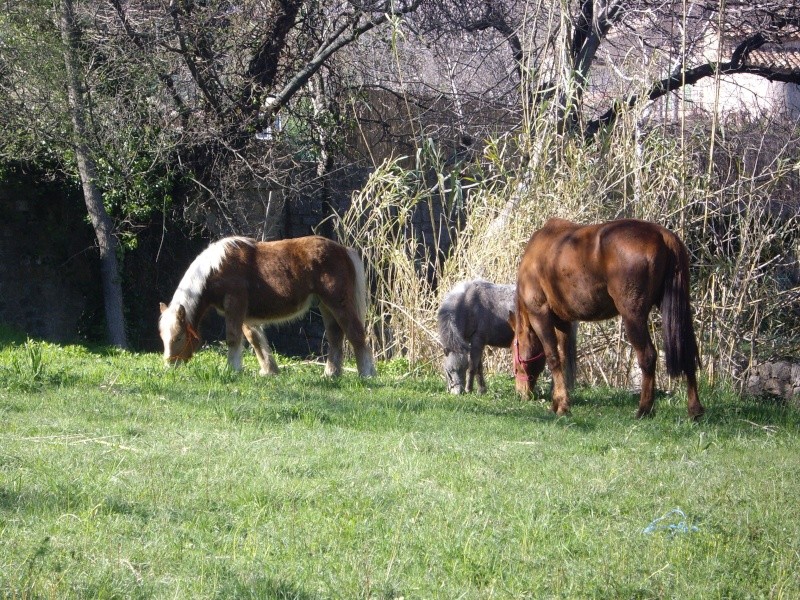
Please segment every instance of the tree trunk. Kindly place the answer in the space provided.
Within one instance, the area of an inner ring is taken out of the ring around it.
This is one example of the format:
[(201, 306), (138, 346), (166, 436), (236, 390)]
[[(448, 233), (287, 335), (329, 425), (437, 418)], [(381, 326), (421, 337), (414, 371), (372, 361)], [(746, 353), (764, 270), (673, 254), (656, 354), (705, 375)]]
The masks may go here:
[(332, 201), (331, 178), (331, 173), (334, 163), (328, 129), (331, 113), (330, 104), (325, 87), (325, 82), (322, 75), (320, 71), (311, 78), (312, 96), (312, 104), (315, 117), (314, 121), (319, 149), (316, 172), (319, 181), (318, 185), (322, 208), (325, 213), (323, 217), (326, 230), (323, 234), (329, 236), (333, 234), (331, 221), (327, 217), (331, 216), (334, 212)]
[(87, 143), (86, 110), (81, 82), (78, 49), (78, 34), (75, 24), (72, 0), (61, 0), (60, 28), (64, 49), (69, 107), (74, 129), (74, 147), (87, 210), (97, 238), (100, 253), (101, 267), (101, 281), (103, 292), (108, 341), (112, 345), (122, 348), (127, 348), (123, 306), (123, 300), (117, 255), (119, 244), (113, 232), (113, 224), (102, 202), (102, 195), (95, 182), (97, 169)]

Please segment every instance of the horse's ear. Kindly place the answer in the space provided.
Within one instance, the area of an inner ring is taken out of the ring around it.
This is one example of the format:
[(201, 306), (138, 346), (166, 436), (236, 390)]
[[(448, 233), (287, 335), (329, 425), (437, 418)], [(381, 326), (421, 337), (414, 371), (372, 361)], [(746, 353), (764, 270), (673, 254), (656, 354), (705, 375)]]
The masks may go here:
[(160, 313), (164, 313), (167, 309), (168, 307), (165, 303), (161, 302), (159, 304)]
[(186, 311), (184, 306), (182, 305), (178, 305), (178, 307), (176, 311), (176, 315), (177, 321), (182, 324), (185, 320), (186, 316)]

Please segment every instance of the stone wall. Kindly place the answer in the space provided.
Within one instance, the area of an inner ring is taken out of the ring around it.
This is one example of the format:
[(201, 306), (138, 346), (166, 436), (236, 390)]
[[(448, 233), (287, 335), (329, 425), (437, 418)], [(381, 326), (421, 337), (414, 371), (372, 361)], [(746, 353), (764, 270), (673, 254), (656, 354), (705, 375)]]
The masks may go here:
[[(99, 257), (92, 228), (87, 221), (80, 191), (56, 182), (42, 183), (43, 178), (32, 176), (16, 183), (6, 180), (0, 188), (0, 322), (35, 337), (57, 342), (103, 342), (106, 337), (99, 274)], [(234, 205), (237, 223), (235, 232), (219, 227), (217, 232), (201, 239), (174, 222), (164, 222), (159, 214), (153, 217), (153, 225), (138, 231), (136, 249), (124, 252), (122, 263), (122, 277), (129, 341), (133, 350), (159, 351), (161, 343), (157, 330), (159, 302), (168, 302), (187, 267), (211, 240), (232, 233), (268, 240), (303, 236), (313, 233), (335, 237), (330, 217), (333, 212), (343, 213), (349, 204), (352, 192), (362, 186), (369, 171), (352, 169), (333, 176), (331, 194), (325, 198), (313, 184), (290, 198), (275, 190), (255, 186), (243, 187)], [(268, 339), (279, 353), (296, 356), (315, 356), (326, 352), (323, 324), (318, 309), (312, 308), (309, 314), (294, 322), (267, 328)], [(414, 213), (414, 228), (423, 241), (433, 239), (434, 228), (442, 236), (441, 223), (431, 223), (429, 211), (425, 208)], [(224, 320), (212, 313), (202, 322), (201, 333), (206, 341), (220, 341), (225, 339)]]
[(754, 364), (750, 368), (750, 373), (746, 383), (746, 391), (753, 395), (762, 395), (767, 394), (783, 398), (800, 408), (800, 363), (787, 361), (774, 361)]
[(29, 335), (57, 342), (74, 342), (94, 328), (93, 322), (102, 306), (99, 278), (99, 265), (92, 231), (84, 217), (85, 212), (79, 200), (69, 197), (69, 191), (45, 180), (38, 187), (12, 181), (0, 187), (0, 322)]

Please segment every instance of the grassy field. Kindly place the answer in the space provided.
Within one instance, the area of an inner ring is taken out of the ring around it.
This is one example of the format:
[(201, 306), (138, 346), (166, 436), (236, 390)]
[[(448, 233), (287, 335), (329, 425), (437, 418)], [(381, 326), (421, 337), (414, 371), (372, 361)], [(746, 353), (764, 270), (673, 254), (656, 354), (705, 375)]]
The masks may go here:
[(659, 397), (655, 419), (634, 421), (636, 401), (631, 393), (606, 389), (578, 389), (570, 418), (555, 418), (542, 403), (516, 400), (510, 377), (493, 377), (487, 396), (449, 397), (436, 373), (409, 375), (401, 362), (380, 364), (378, 378), (363, 382), (350, 372), (337, 381), (321, 379), (322, 366), (282, 360), (283, 372), (275, 378), (257, 378), (254, 357), (248, 357), (243, 375), (229, 373), (219, 350), (204, 350), (185, 368), (165, 372), (158, 355), (126, 353), (12, 340), (6, 334), (0, 344), (0, 598), (795, 598), (800, 597), (800, 415), (795, 410), (755, 402), (718, 390), (702, 390), (708, 414), (699, 425), (687, 422), (683, 394)]

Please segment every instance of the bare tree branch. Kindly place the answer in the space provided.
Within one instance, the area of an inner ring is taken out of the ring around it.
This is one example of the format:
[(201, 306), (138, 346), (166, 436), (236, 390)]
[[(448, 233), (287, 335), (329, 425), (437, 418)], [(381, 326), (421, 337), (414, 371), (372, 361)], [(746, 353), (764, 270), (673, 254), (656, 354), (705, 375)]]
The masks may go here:
[(274, 94), (274, 99), (269, 104), (267, 113), (263, 119), (269, 119), (280, 107), (284, 106), (293, 95), (310, 80), (310, 79), (333, 54), (350, 44), (369, 31), (393, 18), (412, 12), (418, 8), (423, 0), (413, 0), (412, 3), (395, 12), (387, 13), (359, 25), (361, 14), (357, 14), (351, 22), (344, 24), (322, 44), (315, 54), (284, 86), (281, 90)]
[(624, 110), (632, 108), (644, 98), (652, 101), (686, 85), (692, 85), (705, 78), (716, 75), (750, 74), (759, 76), (771, 81), (800, 84), (800, 72), (787, 72), (760, 66), (748, 65), (747, 60), (748, 54), (766, 43), (766, 37), (760, 31), (744, 40), (733, 50), (729, 61), (721, 62), (709, 62), (683, 71), (679, 69), (671, 75), (654, 83), (647, 93), (630, 95), (627, 99), (617, 102), (602, 115), (588, 123), (585, 129), (586, 138), (592, 138), (602, 127), (611, 125)]

